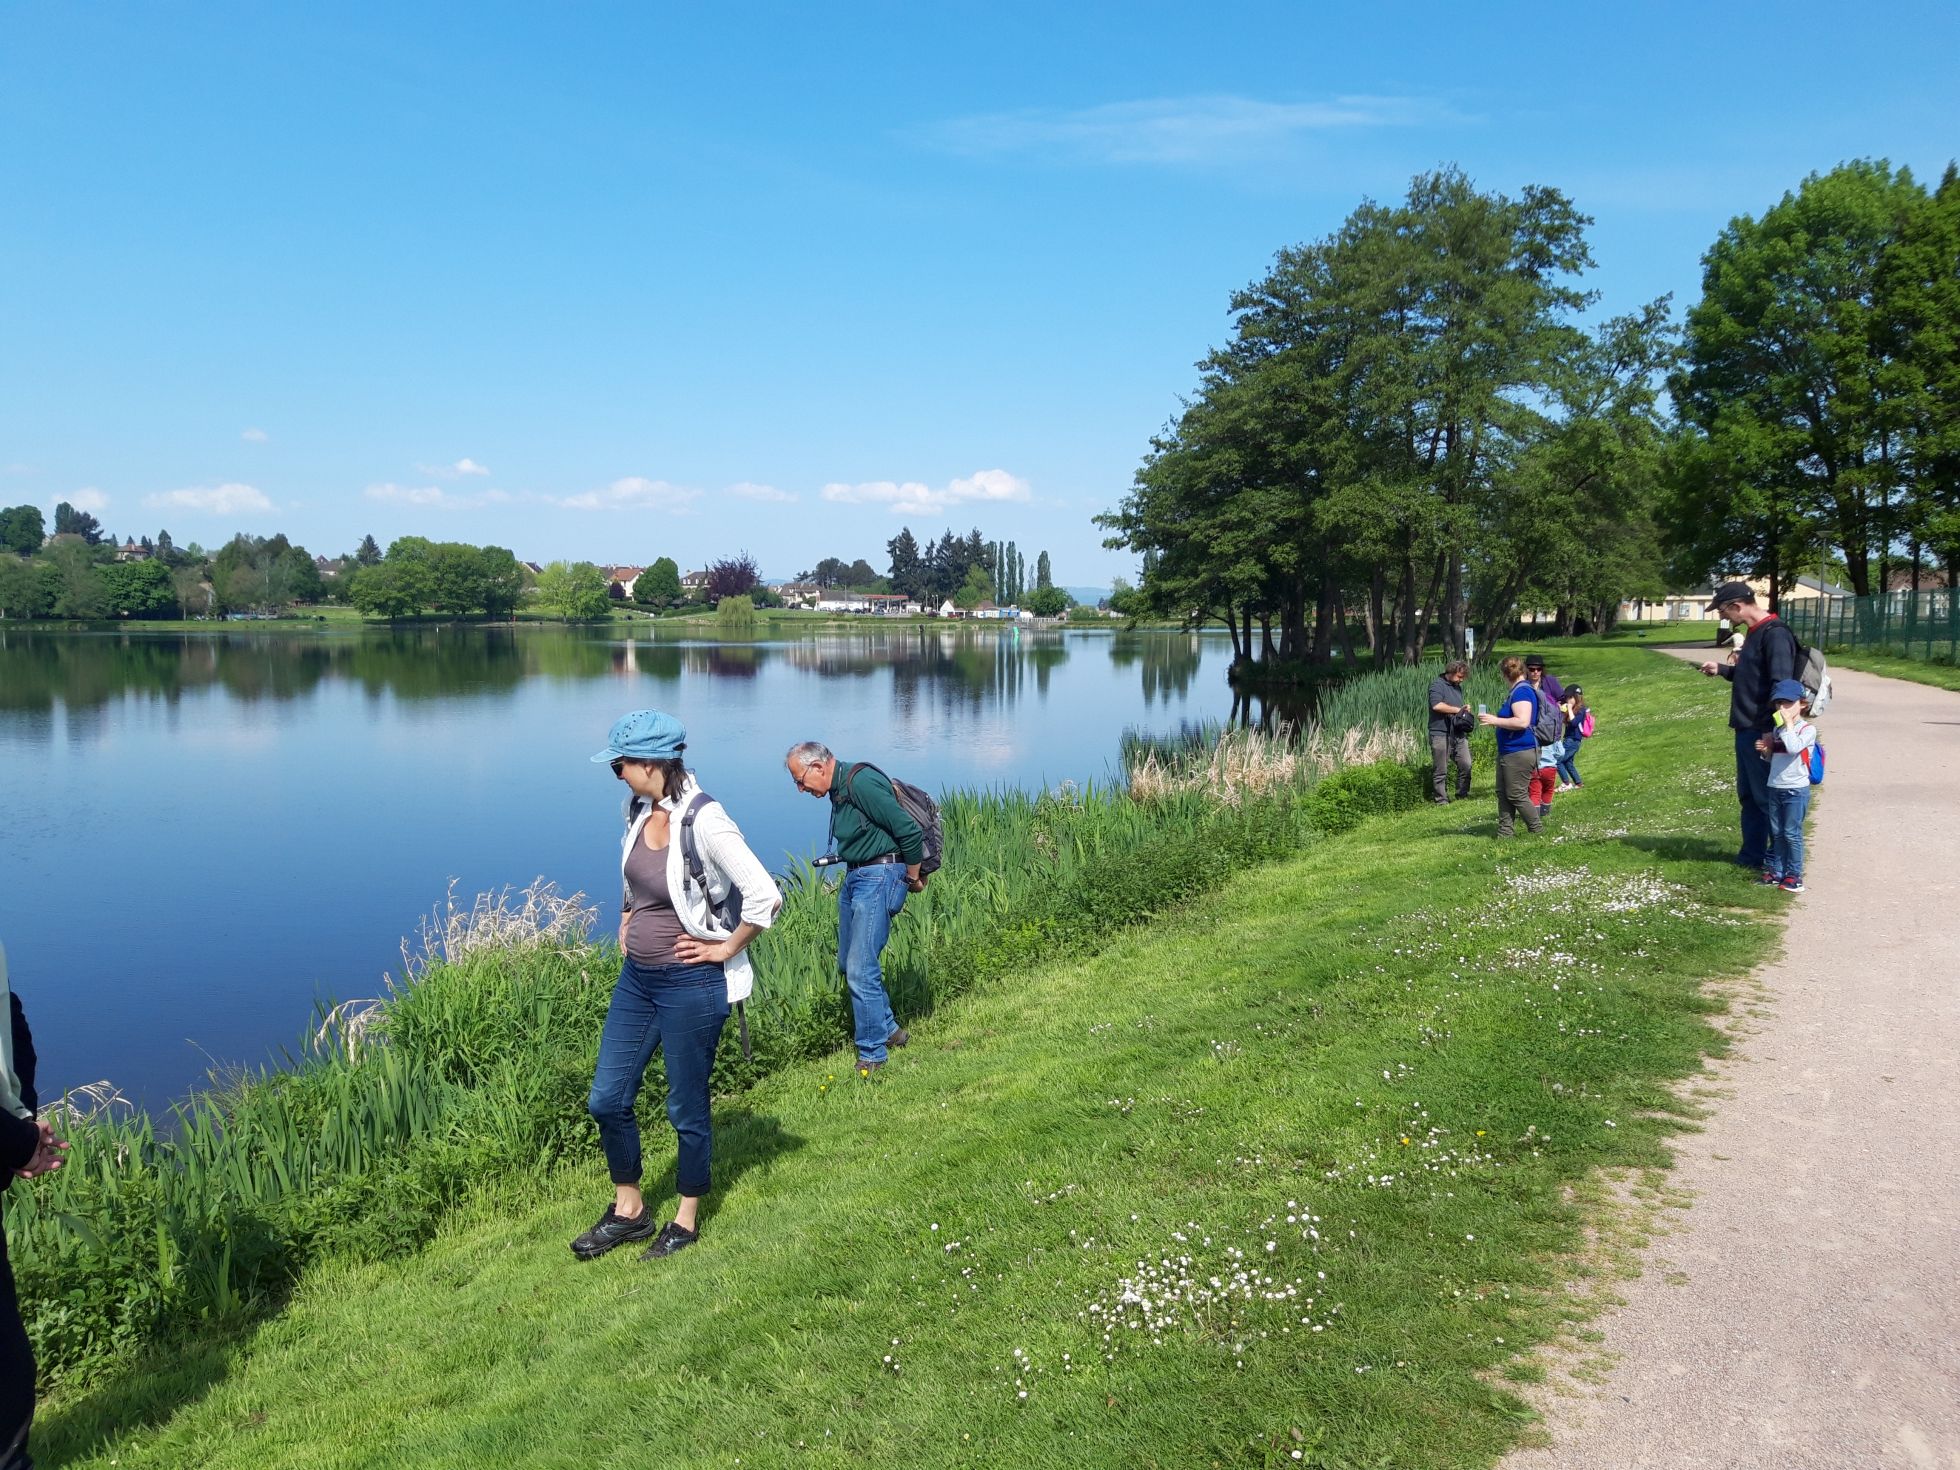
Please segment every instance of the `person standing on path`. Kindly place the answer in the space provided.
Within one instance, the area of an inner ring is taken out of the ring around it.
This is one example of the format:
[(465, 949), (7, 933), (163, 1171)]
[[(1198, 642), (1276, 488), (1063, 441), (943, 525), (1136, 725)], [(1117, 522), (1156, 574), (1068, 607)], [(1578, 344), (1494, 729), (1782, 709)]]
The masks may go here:
[(910, 1036), (896, 1021), (883, 978), (881, 957), (893, 921), (910, 893), (924, 892), (924, 832), (899, 800), (888, 776), (867, 763), (843, 763), (821, 742), (804, 741), (789, 749), (785, 764), (796, 788), (815, 798), (828, 797), (831, 803), (830, 834), (833, 853), (848, 865), (839, 893), (838, 964), (846, 979), (852, 1006), (858, 1071), (867, 1078), (884, 1066), (891, 1046), (905, 1046)]
[(1757, 743), (1768, 764), (1766, 787), (1770, 840), (1761, 882), (1797, 895), (1805, 891), (1803, 876), (1805, 861), (1803, 828), (1811, 795), (1811, 752), (1816, 745), (1816, 727), (1802, 718), (1802, 705), (1807, 693), (1798, 679), (1779, 680), (1770, 693), (1774, 708), (1772, 732)]
[(1468, 737), (1475, 724), (1462, 688), (1469, 669), (1466, 662), (1454, 659), (1432, 681), (1428, 695), (1430, 709), (1428, 731), (1432, 760), (1432, 799), (1437, 805), (1450, 803), (1449, 777), (1452, 764), (1456, 767), (1455, 800), (1470, 796), (1472, 763)]
[[(622, 856), (624, 896), (619, 933), (623, 964), (605, 1018), (588, 1108), (597, 1125), (616, 1197), (598, 1221), (570, 1244), (579, 1260), (593, 1260), (621, 1244), (653, 1237), (641, 1259), (664, 1258), (696, 1242), (700, 1200), (711, 1188), (712, 1137), (710, 1080), (718, 1041), (732, 1005), (748, 998), (754, 981), (746, 946), (775, 919), (781, 894), (725, 809), (706, 795), (682, 763), (686, 734), (680, 720), (658, 711), (640, 709), (617, 720), (594, 763), (606, 763), (630, 791)], [(656, 1046), (664, 1056), (668, 1116), (677, 1136), (677, 1208), (672, 1221), (662, 1227), (640, 1191), (643, 1163), (635, 1103)]]
[(1503, 658), (1500, 668), (1510, 687), (1500, 714), (1480, 712), (1478, 721), (1497, 732), (1498, 764), (1497, 779), (1498, 837), (1512, 837), (1516, 818), (1522, 816), (1528, 831), (1537, 835), (1542, 829), (1542, 817), (1533, 802), (1531, 789), (1539, 758), (1535, 732), (1540, 694), (1524, 676), (1525, 664), (1517, 656)]
[(1749, 584), (1733, 580), (1717, 588), (1709, 607), (1732, 620), (1746, 635), (1735, 663), (1708, 661), (1699, 665), (1704, 676), (1725, 678), (1732, 683), (1729, 722), (1733, 735), (1737, 790), (1740, 809), (1741, 844), (1733, 860), (1739, 865), (1760, 871), (1765, 865), (1770, 837), (1768, 765), (1763, 759), (1757, 743), (1774, 729), (1772, 691), (1778, 682), (1796, 678), (1800, 657), (1796, 637), (1776, 615), (1758, 606)]

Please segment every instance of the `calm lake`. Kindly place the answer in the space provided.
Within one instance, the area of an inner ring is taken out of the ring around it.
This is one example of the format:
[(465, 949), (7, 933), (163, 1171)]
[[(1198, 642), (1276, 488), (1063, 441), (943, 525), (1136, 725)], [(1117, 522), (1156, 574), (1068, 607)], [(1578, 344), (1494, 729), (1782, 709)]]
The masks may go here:
[(106, 1077), (143, 1104), (166, 1104), (219, 1065), (264, 1062), (297, 1045), (318, 1002), (372, 996), (453, 878), (462, 898), (541, 877), (614, 906), (622, 789), (604, 766), (589, 763), (618, 714), (647, 705), (678, 713), (690, 730), (689, 761), (772, 867), (823, 850), (828, 805), (796, 793), (780, 765), (791, 741), (811, 737), (926, 786), (1042, 786), (1109, 779), (1126, 726), (1163, 731), (1232, 714), (1225, 635), (959, 629), (913, 625), (725, 642), (616, 630), (430, 628), (404, 632), (0, 633), (0, 937), (41, 1049), (43, 1095)]

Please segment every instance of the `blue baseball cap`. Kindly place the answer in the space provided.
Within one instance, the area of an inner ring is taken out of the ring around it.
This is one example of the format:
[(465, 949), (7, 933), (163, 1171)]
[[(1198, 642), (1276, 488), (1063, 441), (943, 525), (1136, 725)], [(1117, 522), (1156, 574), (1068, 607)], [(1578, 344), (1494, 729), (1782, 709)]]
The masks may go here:
[(594, 763), (608, 763), (616, 759), (661, 760), (677, 757), (686, 746), (685, 726), (676, 718), (658, 710), (644, 709), (625, 714), (611, 727), (606, 748), (591, 758)]
[(1794, 701), (1802, 703), (1810, 696), (1801, 682), (1795, 679), (1783, 679), (1776, 682), (1771, 691), (1771, 702)]

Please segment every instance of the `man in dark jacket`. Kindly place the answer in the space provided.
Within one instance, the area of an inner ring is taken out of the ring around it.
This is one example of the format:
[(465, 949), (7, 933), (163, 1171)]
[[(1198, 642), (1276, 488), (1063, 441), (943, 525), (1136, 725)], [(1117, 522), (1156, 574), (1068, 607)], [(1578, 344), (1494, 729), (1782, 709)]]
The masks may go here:
[(1740, 865), (1760, 870), (1766, 860), (1769, 835), (1768, 762), (1757, 750), (1756, 741), (1772, 729), (1774, 712), (1771, 692), (1778, 681), (1795, 678), (1799, 670), (1799, 646), (1796, 637), (1776, 615), (1757, 605), (1753, 590), (1744, 582), (1730, 581), (1717, 588), (1708, 607), (1747, 630), (1740, 653), (1735, 663), (1708, 661), (1700, 665), (1703, 675), (1728, 679), (1732, 684), (1729, 722), (1734, 740), (1742, 844), (1734, 860)]
[(905, 1046), (910, 1035), (897, 1025), (882, 975), (881, 957), (892, 923), (909, 893), (924, 892), (924, 834), (917, 821), (903, 808), (889, 778), (870, 763), (842, 763), (823, 744), (809, 740), (791, 748), (785, 762), (796, 788), (813, 797), (828, 797), (832, 806), (830, 832), (835, 856), (847, 864), (848, 871), (839, 893), (839, 968), (846, 978), (852, 1004), (859, 1073), (868, 1078), (886, 1063), (888, 1046)]
[[(36, 1056), (24, 1013), (8, 987), (4, 950), (0, 950), (0, 1009), (7, 1011), (5, 1046), (0, 1048), (0, 1194), (6, 1190), (16, 1177), (31, 1178), (59, 1167), (66, 1143), (55, 1136), (50, 1125), (33, 1117), (38, 1103), (35, 1087)], [(6, 1253), (4, 1225), (0, 1225), (0, 1470), (33, 1470), (25, 1448), (33, 1414), (36, 1368), (18, 1304), (14, 1280)]]

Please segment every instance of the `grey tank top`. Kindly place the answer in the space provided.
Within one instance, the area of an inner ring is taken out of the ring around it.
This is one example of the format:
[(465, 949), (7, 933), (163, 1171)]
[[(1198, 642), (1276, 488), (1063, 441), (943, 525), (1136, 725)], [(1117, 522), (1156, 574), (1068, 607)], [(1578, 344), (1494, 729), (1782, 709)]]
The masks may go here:
[(674, 943), (686, 933), (671, 901), (667, 873), (668, 847), (649, 849), (642, 838), (635, 838), (624, 869), (631, 903), (626, 945), (628, 956), (638, 963), (661, 965), (680, 963), (674, 952)]

